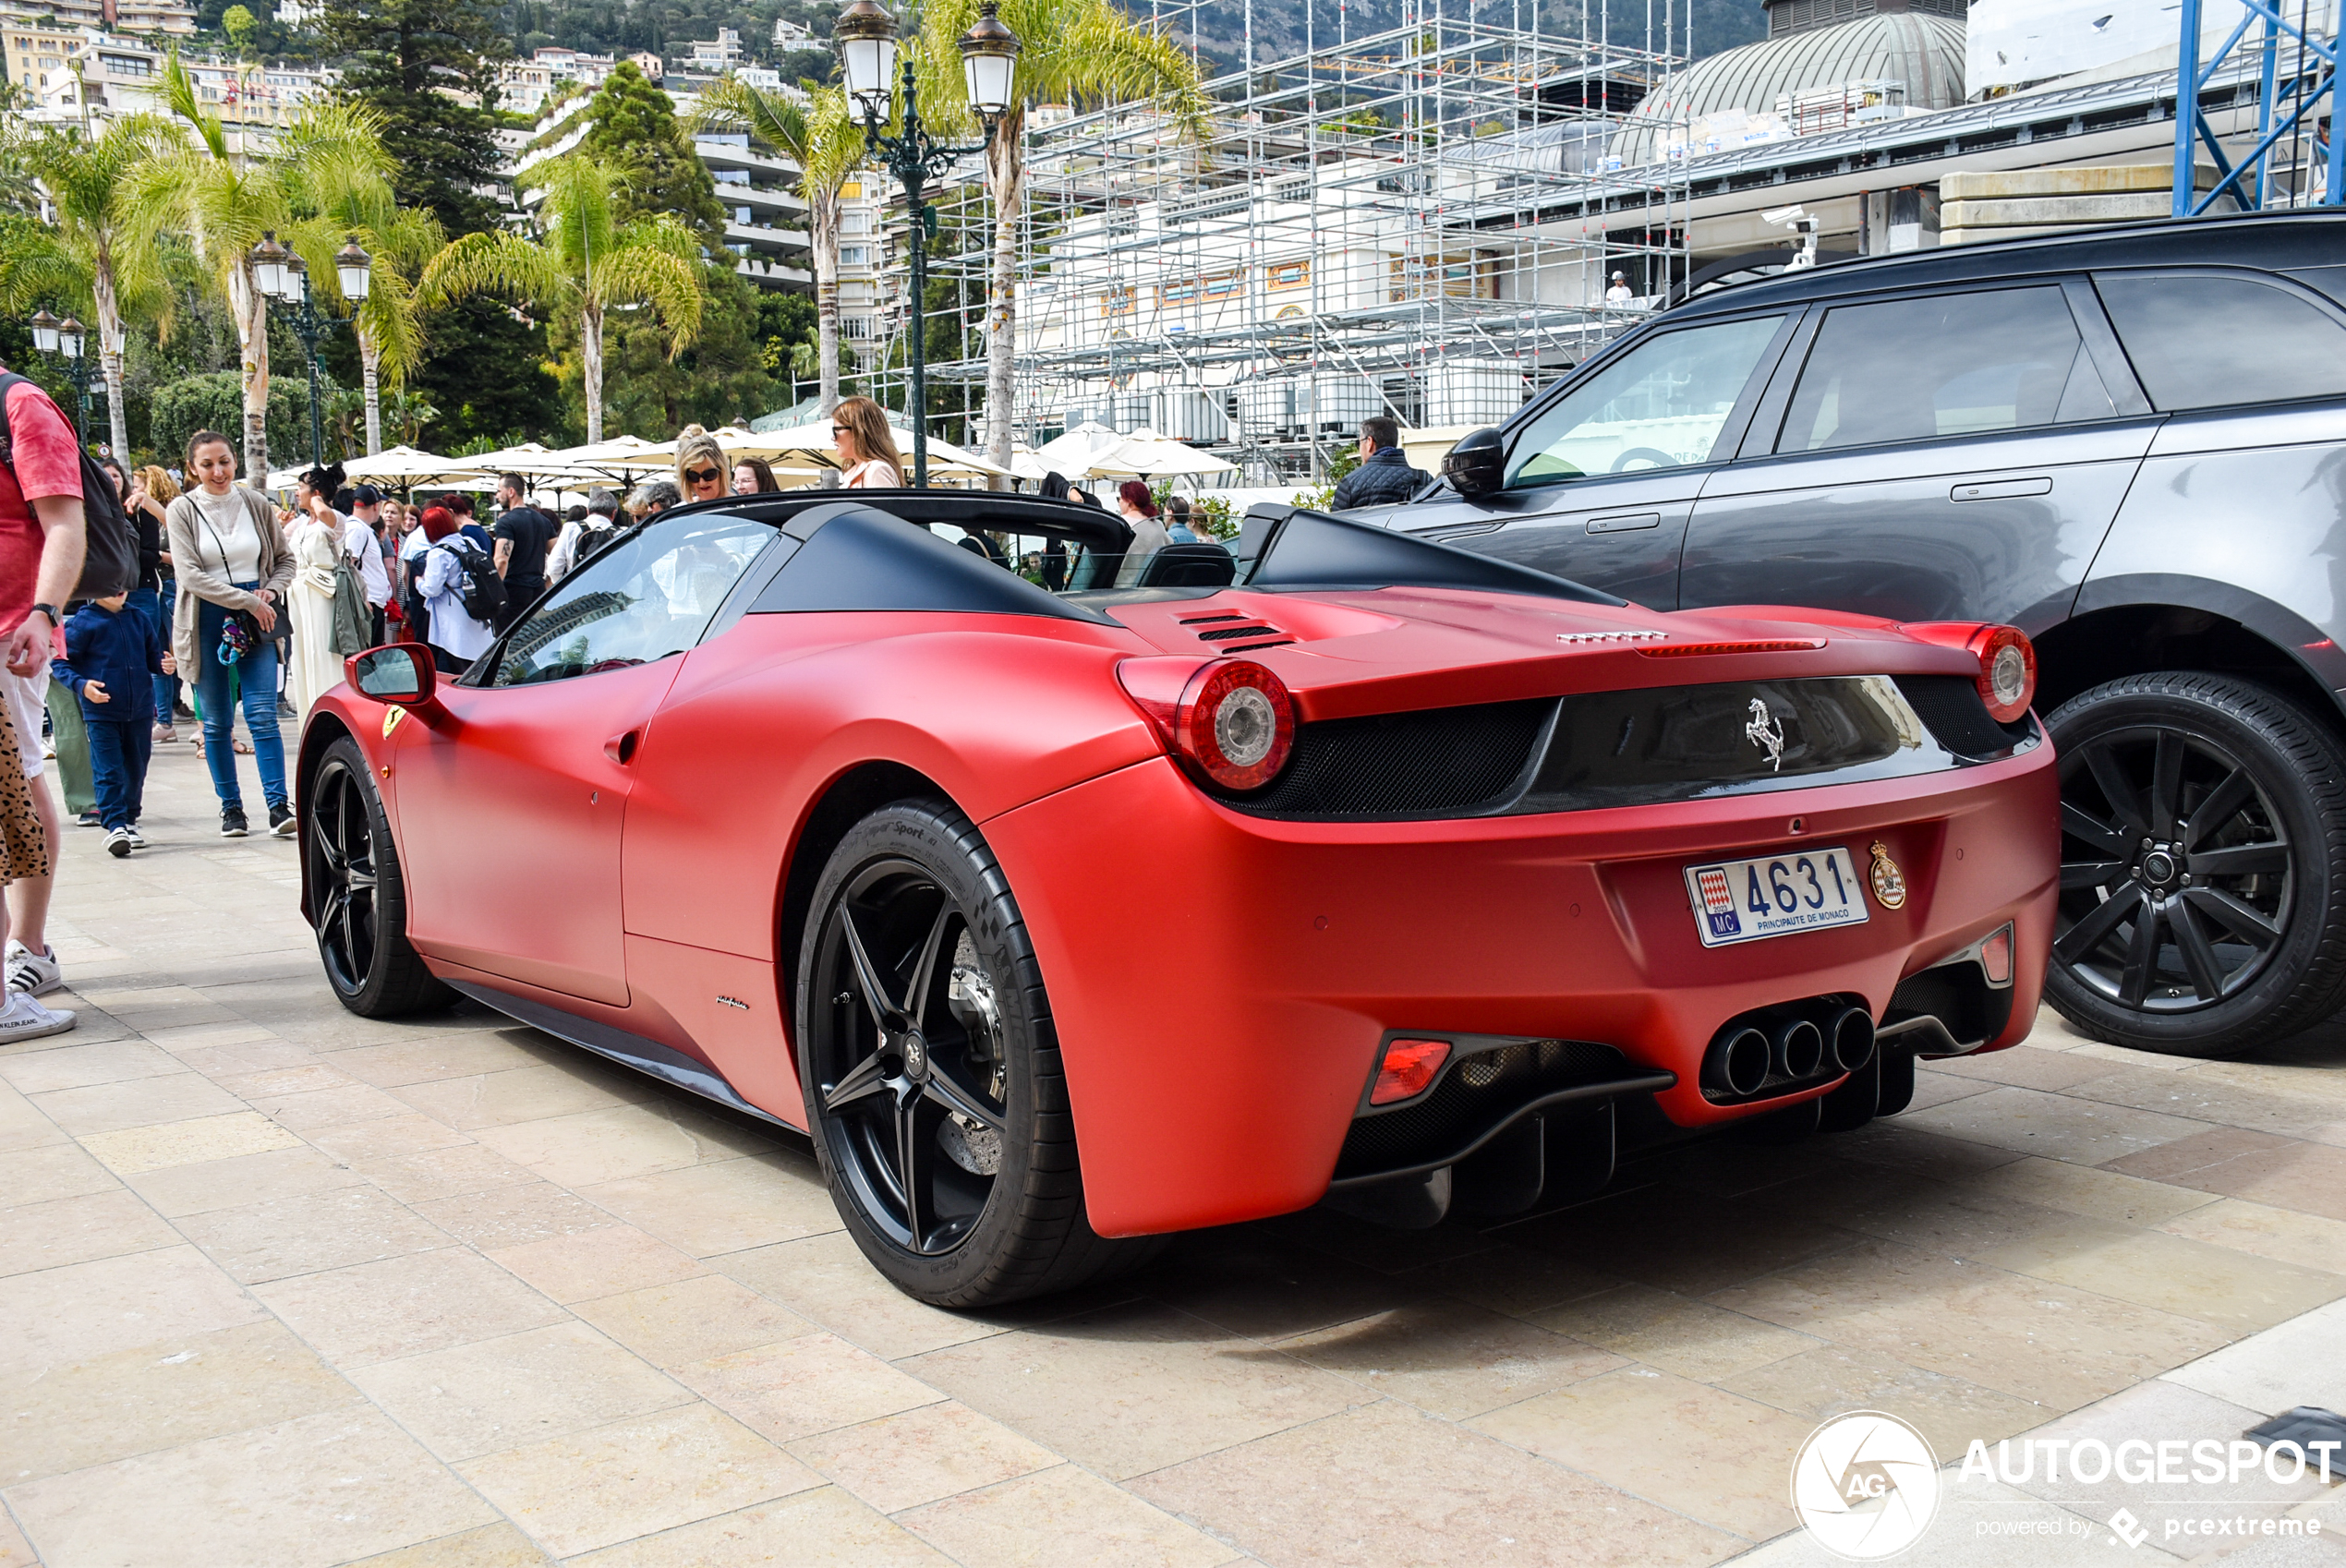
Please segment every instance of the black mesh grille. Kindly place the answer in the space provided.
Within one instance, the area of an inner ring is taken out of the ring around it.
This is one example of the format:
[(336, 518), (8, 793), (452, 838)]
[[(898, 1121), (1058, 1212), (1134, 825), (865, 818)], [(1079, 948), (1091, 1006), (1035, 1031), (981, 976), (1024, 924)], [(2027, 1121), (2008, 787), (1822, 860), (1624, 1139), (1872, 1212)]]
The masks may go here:
[(1231, 804), (1251, 813), (1276, 815), (1351, 817), (1467, 812), (1502, 798), (1521, 775), (1554, 701), (1541, 699), (1306, 723), (1299, 728), (1291, 761), (1274, 784), (1255, 795), (1230, 798)]
[(1975, 758), (2004, 755), (2033, 733), (2026, 717), (2008, 725), (1999, 725), (1989, 715), (1975, 681), (1960, 676), (1909, 676), (1895, 677), (1897, 687), (1934, 737), (1943, 746), (1959, 756)]
[(1547, 1040), (1522, 1043), (1458, 1058), (1449, 1066), (1440, 1083), (1421, 1101), (1396, 1110), (1363, 1116), (1351, 1124), (1337, 1164), (1336, 1179), (1401, 1169), (1450, 1157), (1530, 1101), (1559, 1089), (1624, 1076), (1624, 1059), (1614, 1048), (1590, 1043)]

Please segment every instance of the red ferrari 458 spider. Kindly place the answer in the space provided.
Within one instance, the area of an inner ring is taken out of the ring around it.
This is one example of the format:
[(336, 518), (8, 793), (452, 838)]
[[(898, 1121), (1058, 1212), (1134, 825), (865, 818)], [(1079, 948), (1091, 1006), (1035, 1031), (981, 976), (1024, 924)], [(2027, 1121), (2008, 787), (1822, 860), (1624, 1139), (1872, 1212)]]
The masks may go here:
[(2030, 1028), (2057, 896), (2057, 790), (2050, 749), (2030, 715), (2034, 652), (2010, 627), (1889, 623), (1777, 609), (1662, 614), (1486, 557), (1296, 509), (1257, 509), (1236, 549), (1200, 542), (1132, 557), (1121, 521), (1061, 501), (985, 493), (809, 491), (671, 511), (619, 537), (537, 601), (460, 679), (442, 680), (417, 645), (361, 653), (306, 726), (297, 766), (306, 906), (333, 991), (367, 1016), (409, 1012), (463, 994), (574, 1043), (810, 1137), (848, 1230), (879, 1271), (922, 1300), (967, 1308), (1067, 1286), (1144, 1256), (1150, 1236), (1332, 1203), (1402, 1224), (1519, 1210), (1602, 1186), (1620, 1148), (1763, 1116), (1773, 1132), (1847, 1128), (1908, 1104), (1916, 1059), (2011, 1045)]

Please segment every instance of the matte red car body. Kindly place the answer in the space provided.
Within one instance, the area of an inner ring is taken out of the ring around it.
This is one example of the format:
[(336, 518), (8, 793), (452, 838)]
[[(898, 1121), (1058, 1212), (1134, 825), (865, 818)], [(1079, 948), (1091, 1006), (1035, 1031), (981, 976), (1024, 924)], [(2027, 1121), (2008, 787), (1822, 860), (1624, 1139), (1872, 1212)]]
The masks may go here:
[[(1265, 617), (1296, 642), (1255, 650), (1312, 719), (1631, 687), (1839, 674), (1977, 674), (1975, 659), (1846, 616), (1814, 651), (1652, 659), (1631, 642), (1558, 644), (1557, 636), (1668, 628), (1674, 643), (1795, 635), (1810, 626), (1721, 611), (1692, 616), (1452, 588), (1271, 594), (1240, 590), (1115, 609), (1121, 625), (953, 611), (752, 614), (682, 657), (566, 681), (497, 690), (441, 685), (440, 714), (400, 718), (344, 685), (322, 698), (304, 736), (304, 762), (345, 729), (370, 757), (410, 889), (408, 935), (431, 968), (654, 1040), (708, 1064), (751, 1104), (796, 1127), (806, 1119), (788, 1039), (797, 933), (781, 929), (792, 855), (826, 791), (875, 763), (919, 773), (979, 825), (1020, 901), (1048, 988), (1073, 1106), (1091, 1223), (1106, 1236), (1174, 1230), (1289, 1212), (1321, 1198), (1387, 1029), (1591, 1039), (1680, 1077), (1658, 1104), (1680, 1126), (1702, 1126), (1784, 1105), (1713, 1106), (1695, 1088), (1699, 1055), (1722, 1021), (1752, 1007), (1832, 992), (1862, 994), (1879, 1017), (1898, 980), (2013, 921), (2022, 961), (2009, 1026), (1987, 1049), (2017, 1043), (2033, 1019), (2056, 891), (2058, 796), (2049, 744), (2001, 762), (1891, 780), (1605, 810), (1395, 824), (1276, 821), (1232, 811), (1194, 785), (1113, 675), (1122, 658), (1215, 652), (1182, 621), (1232, 611)], [(1844, 844), (1861, 863), (1879, 838), (1905, 871), (1909, 898), (1862, 924), (1708, 950), (1699, 945), (1681, 872), (1689, 860)]]

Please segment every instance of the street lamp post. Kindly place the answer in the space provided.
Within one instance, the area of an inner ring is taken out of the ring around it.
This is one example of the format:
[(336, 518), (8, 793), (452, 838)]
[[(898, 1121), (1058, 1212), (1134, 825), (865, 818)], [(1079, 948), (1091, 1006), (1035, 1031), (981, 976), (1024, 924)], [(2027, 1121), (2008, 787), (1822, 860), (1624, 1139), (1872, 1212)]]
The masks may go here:
[[(303, 344), (308, 363), (308, 381), (313, 466), (322, 466), (321, 342), (345, 320), (319, 310), (308, 291), (307, 264), (275, 239), (272, 230), (250, 252), (257, 288), (283, 308), (286, 322)], [(353, 241), (345, 245), (333, 258), (342, 296), (355, 307), (367, 297), (370, 278), (370, 257)]]
[(984, 139), (973, 146), (947, 146), (931, 139), (919, 119), (914, 66), (907, 59), (901, 67), (902, 105), (899, 133), (891, 138), (881, 133), (893, 107), (892, 84), (897, 76), (897, 21), (877, 0), (850, 0), (836, 26), (847, 93), (864, 125), (867, 145), (902, 185), (908, 211), (912, 288), (909, 321), (911, 382), (908, 408), (913, 437), (913, 486), (926, 487), (925, 297), (926, 278), (925, 244), (932, 229), (924, 190), (931, 178), (961, 158), (990, 149), (1000, 119), (1011, 105), (1015, 62), (1021, 41), (998, 16), (998, 0), (984, 0), (979, 18), (959, 42), (969, 103), (984, 126)]
[(30, 321), (36, 349), (45, 357), (62, 356), (67, 375), (78, 394), (79, 416), (76, 424), (77, 438), (86, 446), (91, 403), (90, 389), (92, 372), (91, 363), (85, 355), (86, 332), (80, 321), (69, 316), (61, 322), (43, 308)]

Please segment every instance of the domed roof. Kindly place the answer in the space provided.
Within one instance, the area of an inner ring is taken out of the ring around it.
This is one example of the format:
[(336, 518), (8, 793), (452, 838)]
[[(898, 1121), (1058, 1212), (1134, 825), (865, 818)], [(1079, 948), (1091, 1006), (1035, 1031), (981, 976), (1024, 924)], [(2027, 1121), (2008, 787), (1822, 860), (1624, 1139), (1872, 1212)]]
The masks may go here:
[(1853, 82), (1885, 78), (1905, 82), (1907, 107), (1941, 110), (1964, 103), (1965, 24), (1950, 18), (1907, 13), (1873, 15), (1833, 26), (1815, 28), (1721, 52), (1668, 78), (1625, 123), (1613, 146), (1626, 166), (1637, 166), (1661, 156), (1657, 141), (1684, 134), (1680, 127), (1725, 110), (1771, 113), (1780, 96)]

